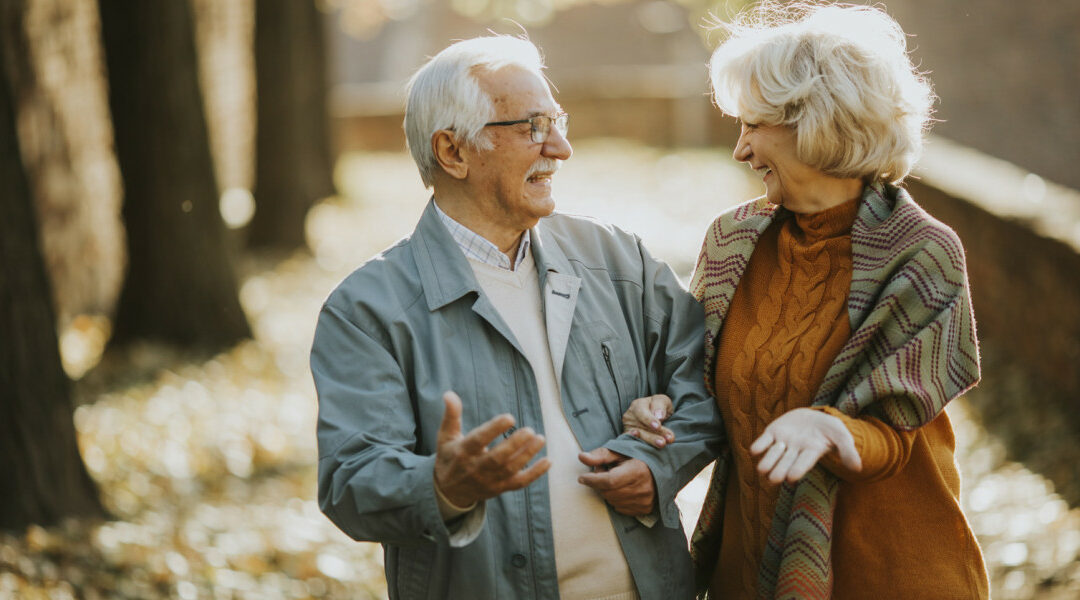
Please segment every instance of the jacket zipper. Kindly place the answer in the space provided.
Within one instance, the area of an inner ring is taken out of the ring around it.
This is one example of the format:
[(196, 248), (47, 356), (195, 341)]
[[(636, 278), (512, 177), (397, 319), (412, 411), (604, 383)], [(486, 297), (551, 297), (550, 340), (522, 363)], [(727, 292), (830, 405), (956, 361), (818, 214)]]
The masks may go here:
[[(601, 346), (603, 358), (616, 391), (617, 401), (617, 406), (621, 407), (622, 401), (620, 387), (617, 380), (611, 359), (611, 352), (607, 342), (602, 342)], [(616, 436), (622, 434), (622, 428), (616, 423), (612, 421), (611, 425)], [(608, 413), (609, 421), (611, 420), (611, 415), (609, 411), (604, 411)]]

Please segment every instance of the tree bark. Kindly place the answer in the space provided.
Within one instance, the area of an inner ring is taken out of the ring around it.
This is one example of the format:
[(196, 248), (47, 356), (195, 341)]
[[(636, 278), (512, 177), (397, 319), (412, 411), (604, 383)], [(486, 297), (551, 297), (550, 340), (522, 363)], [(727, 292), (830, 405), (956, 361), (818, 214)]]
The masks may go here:
[(109, 99), (124, 190), (123, 215), (128, 237), (129, 269), (120, 295), (111, 346), (139, 339), (151, 339), (191, 348), (216, 351), (250, 335), (250, 328), (238, 301), (237, 284), (227, 247), (225, 227), (221, 217), (198, 78), (191, 9), (187, 0), (159, 0), (155, 2), (132, 2), (125, 0), (101, 0), (99, 5), (109, 84)]
[(305, 246), (304, 217), (311, 206), (318, 200), (334, 193), (332, 174), (333, 165), (328, 132), (326, 54), (323, 17), (312, 0), (261, 0), (255, 3), (255, 53), (257, 104), (256, 159), (254, 192), (256, 211), (248, 229), (248, 246), (290, 249)]
[(0, 52), (0, 173), (4, 189), (0, 196), (0, 529), (18, 531), (30, 524), (52, 525), (67, 516), (104, 516), (95, 485), (84, 467), (76, 443), (69, 382), (61, 366), (52, 297), (38, 240), (37, 225), (15, 127), (14, 95), (7, 69), (13, 57), (1, 55), (26, 45), (22, 24), (23, 4), (21, 0), (0, 0), (0, 27), (9, 39)]

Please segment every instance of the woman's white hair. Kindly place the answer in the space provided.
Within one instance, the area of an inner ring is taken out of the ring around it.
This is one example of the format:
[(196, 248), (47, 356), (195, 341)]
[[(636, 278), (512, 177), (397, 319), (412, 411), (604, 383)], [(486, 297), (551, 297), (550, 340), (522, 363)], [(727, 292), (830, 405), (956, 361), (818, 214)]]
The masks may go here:
[(435, 170), (439, 167), (432, 148), (431, 139), (436, 131), (445, 129), (454, 130), (456, 141), (478, 149), (490, 149), (491, 142), (483, 133), (484, 124), (493, 119), (494, 109), (491, 99), (481, 88), (475, 76), (480, 71), (492, 72), (510, 66), (518, 67), (542, 76), (543, 62), (537, 47), (525, 39), (500, 35), (475, 38), (454, 43), (434, 56), (412, 76), (407, 87), (407, 99), (404, 123), (407, 145), (417, 165), (426, 188), (433, 186)]
[(935, 96), (926, 77), (914, 68), (907, 53), (905, 34), (896, 22), (878, 7), (831, 4), (821, 5), (805, 4), (783, 5), (767, 2), (752, 7), (730, 23), (717, 23), (725, 38), (713, 54), (709, 65), (714, 101), (721, 110), (748, 123), (791, 126), (796, 133), (796, 156), (803, 162), (831, 176), (898, 183), (906, 177), (921, 153), (923, 137), (929, 126)]

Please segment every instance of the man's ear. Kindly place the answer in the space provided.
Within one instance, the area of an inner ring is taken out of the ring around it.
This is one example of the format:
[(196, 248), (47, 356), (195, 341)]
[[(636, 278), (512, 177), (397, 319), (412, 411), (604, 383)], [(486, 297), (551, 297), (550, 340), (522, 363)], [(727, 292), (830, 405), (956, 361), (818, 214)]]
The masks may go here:
[(436, 131), (431, 139), (433, 153), (441, 168), (454, 179), (464, 179), (468, 173), (468, 161), (461, 148), (455, 140), (453, 132), (444, 129)]

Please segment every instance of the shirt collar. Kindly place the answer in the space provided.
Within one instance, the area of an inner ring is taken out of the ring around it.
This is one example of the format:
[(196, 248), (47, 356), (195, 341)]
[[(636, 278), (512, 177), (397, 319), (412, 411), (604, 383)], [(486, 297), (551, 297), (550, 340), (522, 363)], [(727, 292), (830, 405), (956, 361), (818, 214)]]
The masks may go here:
[(433, 202), (434, 209), (440, 220), (446, 228), (455, 242), (463, 252), (467, 258), (489, 265), (512, 271), (517, 269), (529, 250), (531, 241), (529, 229), (523, 233), (514, 262), (511, 264), (510, 259), (491, 242), (466, 227), (443, 212), (437, 203)]

